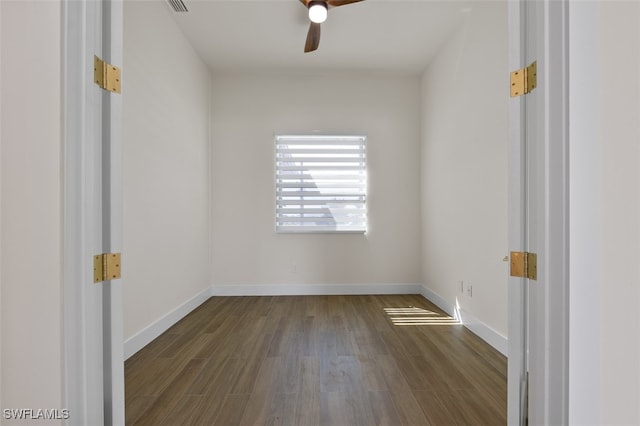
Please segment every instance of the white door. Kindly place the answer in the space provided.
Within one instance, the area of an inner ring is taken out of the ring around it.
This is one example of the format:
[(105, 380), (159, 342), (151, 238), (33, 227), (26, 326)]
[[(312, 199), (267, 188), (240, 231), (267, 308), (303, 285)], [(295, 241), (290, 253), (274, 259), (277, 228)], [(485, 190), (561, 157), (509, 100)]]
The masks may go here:
[(568, 420), (568, 254), (568, 66), (568, 5), (567, 1), (547, 0), (533, 1), (518, 0), (509, 2), (510, 68), (516, 70), (537, 61), (537, 87), (529, 94), (511, 99), (510, 114), (510, 141), (509, 240), (510, 250), (537, 253), (537, 280), (511, 277), (509, 281), (509, 325), (508, 424), (566, 424)]
[(85, 425), (124, 424), (124, 362), (123, 353), (121, 280), (116, 280), (95, 284), (93, 278), (93, 255), (121, 251), (121, 139), (120, 135), (121, 107), (120, 96), (101, 89), (94, 83), (94, 55), (116, 65), (122, 64), (122, 2), (82, 0), (63, 3), (65, 56), (65, 117), (64, 213), (65, 295), (65, 404), (70, 413), (69, 424)]

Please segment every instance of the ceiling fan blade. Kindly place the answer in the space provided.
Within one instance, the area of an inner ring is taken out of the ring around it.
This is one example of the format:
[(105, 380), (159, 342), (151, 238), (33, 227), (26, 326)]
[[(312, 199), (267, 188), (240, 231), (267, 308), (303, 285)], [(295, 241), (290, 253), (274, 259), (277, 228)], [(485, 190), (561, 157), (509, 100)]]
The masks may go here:
[(301, 3), (306, 7), (308, 7), (308, 4), (310, 0), (300, 0)]
[(306, 40), (304, 51), (306, 53), (313, 51), (317, 49), (319, 45), (321, 32), (321, 28), (320, 24), (311, 22), (310, 25)]
[(336, 7), (346, 5), (353, 3), (359, 2), (365, 0), (328, 0), (327, 2), (329, 6), (334, 7)]

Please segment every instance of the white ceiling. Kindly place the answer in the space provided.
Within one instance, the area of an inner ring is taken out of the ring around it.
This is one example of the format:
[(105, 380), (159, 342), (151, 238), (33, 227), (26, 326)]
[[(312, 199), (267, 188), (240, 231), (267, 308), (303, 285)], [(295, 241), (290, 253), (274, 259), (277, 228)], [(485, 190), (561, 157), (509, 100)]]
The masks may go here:
[(183, 0), (190, 11), (183, 13), (170, 12), (186, 36), (204, 61), (213, 71), (280, 70), (312, 72), (343, 71), (412, 74), (420, 74), (439, 47), (472, 10), (473, 3), (459, 0), (370, 0), (330, 9), (327, 21), (322, 24), (322, 35), (319, 49), (311, 53), (302, 53), (309, 24), (306, 9), (299, 0)]

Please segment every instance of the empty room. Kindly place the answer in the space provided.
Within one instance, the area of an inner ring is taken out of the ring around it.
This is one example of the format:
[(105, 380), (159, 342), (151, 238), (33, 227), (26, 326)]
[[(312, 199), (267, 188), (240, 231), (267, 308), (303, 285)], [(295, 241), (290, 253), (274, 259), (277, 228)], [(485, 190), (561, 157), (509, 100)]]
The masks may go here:
[[(298, 1), (224, 2), (184, 2), (184, 9), (163, 1), (124, 3), (123, 180), (123, 236), (127, 284), (123, 290), (127, 424), (457, 424), (506, 422), (507, 243), (508, 107), (507, 86), (507, 10), (505, 2), (394, 2), (369, 0), (329, 8), (318, 45), (305, 50), (316, 24), (310, 24), (306, 5)], [(159, 262), (156, 247), (162, 247), (169, 257)]]
[(640, 425), (640, 243), (640, 80), (628, 77), (640, 74), (640, 3), (633, 1), (458, 1), (384, 0), (310, 2), (297, 0), (226, 1), (0, 0), (0, 390), (1, 424), (121, 425), (126, 424), (503, 424)]

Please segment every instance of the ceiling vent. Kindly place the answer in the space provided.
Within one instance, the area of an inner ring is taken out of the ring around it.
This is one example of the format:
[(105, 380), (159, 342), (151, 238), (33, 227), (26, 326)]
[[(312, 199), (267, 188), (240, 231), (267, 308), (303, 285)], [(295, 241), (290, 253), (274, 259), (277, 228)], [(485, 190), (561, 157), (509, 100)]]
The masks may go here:
[(182, 0), (167, 0), (169, 4), (175, 12), (187, 12), (188, 10), (186, 6)]

